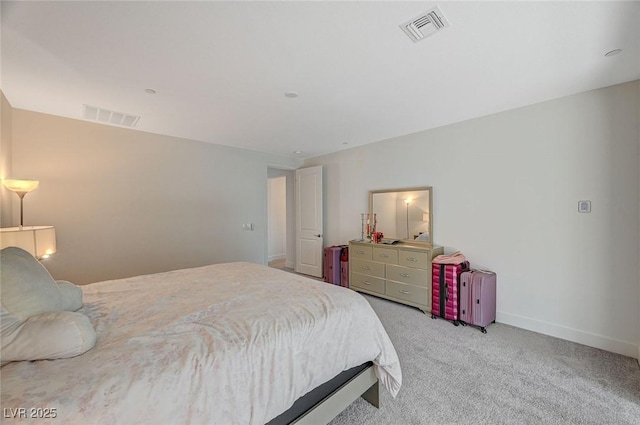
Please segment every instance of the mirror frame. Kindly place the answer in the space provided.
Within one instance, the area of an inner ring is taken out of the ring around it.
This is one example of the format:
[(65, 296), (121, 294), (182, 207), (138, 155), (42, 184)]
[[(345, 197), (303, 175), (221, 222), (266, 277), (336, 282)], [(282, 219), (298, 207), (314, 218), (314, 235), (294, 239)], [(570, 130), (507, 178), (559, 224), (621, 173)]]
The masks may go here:
[(406, 244), (412, 244), (426, 246), (433, 246), (434, 242), (433, 229), (433, 186), (423, 186), (421, 187), (415, 187), (399, 188), (376, 190), (369, 191), (369, 212), (372, 217), (374, 213), (373, 204), (373, 196), (376, 194), (399, 192), (398, 193), (406, 192), (425, 191), (429, 191), (429, 220), (428, 229), (430, 237), (430, 242), (417, 241), (413, 239), (401, 238), (396, 235), (389, 235), (389, 237), (385, 236), (382, 240), (397, 239)]

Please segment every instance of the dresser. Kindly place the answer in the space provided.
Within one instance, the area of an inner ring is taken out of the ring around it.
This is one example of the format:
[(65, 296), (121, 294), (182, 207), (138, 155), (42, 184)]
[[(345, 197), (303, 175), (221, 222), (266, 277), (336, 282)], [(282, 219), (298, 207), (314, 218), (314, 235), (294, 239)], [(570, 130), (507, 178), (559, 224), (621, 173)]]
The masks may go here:
[(432, 295), (431, 276), (432, 258), (443, 253), (443, 248), (419, 245), (414, 245), (410, 243), (399, 243), (395, 245), (390, 245), (351, 241), (349, 245), (349, 286), (354, 290), (416, 307), (427, 313), (431, 313), (431, 303)]

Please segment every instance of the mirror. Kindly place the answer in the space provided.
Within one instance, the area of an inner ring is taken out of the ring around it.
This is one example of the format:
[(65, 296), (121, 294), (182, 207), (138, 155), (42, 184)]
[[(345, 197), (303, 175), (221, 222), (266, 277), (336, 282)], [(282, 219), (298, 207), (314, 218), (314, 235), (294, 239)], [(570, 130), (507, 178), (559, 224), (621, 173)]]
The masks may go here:
[(369, 210), (372, 217), (375, 215), (377, 221), (376, 230), (383, 233), (385, 239), (398, 239), (406, 242), (427, 244), (431, 245), (433, 240), (432, 215), (432, 187), (413, 188), (382, 190), (369, 191)]

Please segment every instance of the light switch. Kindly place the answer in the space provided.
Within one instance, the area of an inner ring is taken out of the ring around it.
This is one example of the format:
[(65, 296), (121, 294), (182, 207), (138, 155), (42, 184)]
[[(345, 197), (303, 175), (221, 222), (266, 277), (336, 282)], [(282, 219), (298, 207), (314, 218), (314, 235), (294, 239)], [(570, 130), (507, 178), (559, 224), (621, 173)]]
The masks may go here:
[(583, 213), (590, 213), (591, 211), (591, 201), (587, 200), (583, 200), (578, 202), (578, 212)]

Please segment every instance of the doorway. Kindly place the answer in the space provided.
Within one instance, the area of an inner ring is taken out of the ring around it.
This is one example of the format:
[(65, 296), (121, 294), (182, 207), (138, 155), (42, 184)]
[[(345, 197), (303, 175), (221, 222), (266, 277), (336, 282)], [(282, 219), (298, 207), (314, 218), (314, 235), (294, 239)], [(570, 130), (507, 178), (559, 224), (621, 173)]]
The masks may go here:
[(295, 262), (295, 237), (294, 216), (294, 171), (271, 168), (267, 169), (267, 244), (268, 250), (267, 254), (268, 266), (293, 272)]

